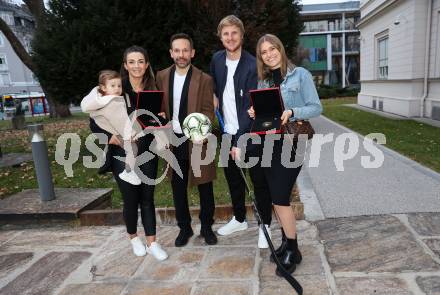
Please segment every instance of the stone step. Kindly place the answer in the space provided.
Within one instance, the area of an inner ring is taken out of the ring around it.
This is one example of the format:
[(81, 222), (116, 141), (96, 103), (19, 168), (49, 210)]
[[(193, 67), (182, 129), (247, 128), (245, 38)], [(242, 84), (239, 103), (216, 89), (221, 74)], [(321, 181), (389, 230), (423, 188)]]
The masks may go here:
[[(80, 224), (83, 226), (93, 226), (116, 225), (123, 225), (124, 223), (122, 209), (103, 209), (99, 210), (86, 210), (79, 213)], [(176, 223), (175, 218), (175, 207), (165, 207), (163, 208), (156, 208), (156, 223), (161, 224), (168, 225)], [(228, 222), (233, 214), (232, 205), (216, 205), (214, 218), (216, 222)], [(304, 206), (302, 202), (292, 202), (291, 205), (294, 211), (297, 220), (304, 220)], [(190, 211), (191, 217), (194, 222), (198, 222), (200, 209), (199, 207), (190, 207)], [(245, 206), (247, 211), (246, 218), (250, 221), (254, 221), (255, 217), (253, 213), (253, 207), (250, 203)], [(275, 221), (275, 216), (272, 217)]]
[(57, 220), (62, 221), (73, 221), (78, 220), (80, 212), (85, 210), (109, 207), (111, 203), (111, 197), (112, 189), (95, 189), (73, 188), (55, 188), (55, 193), (56, 197), (53, 201), (42, 202), (39, 196), (39, 190), (35, 189), (27, 189), (6, 198), (0, 200), (0, 224), (7, 224), (37, 222), (49, 222)]

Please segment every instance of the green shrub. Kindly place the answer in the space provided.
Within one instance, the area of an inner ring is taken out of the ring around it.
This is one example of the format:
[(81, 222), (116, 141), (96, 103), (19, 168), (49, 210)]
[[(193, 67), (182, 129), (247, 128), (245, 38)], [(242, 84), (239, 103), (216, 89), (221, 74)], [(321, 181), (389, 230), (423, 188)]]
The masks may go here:
[(347, 88), (342, 88), (338, 86), (328, 85), (319, 85), (317, 88), (318, 94), (321, 99), (333, 98), (338, 97), (346, 97), (355, 96), (359, 93), (359, 89), (346, 87)]

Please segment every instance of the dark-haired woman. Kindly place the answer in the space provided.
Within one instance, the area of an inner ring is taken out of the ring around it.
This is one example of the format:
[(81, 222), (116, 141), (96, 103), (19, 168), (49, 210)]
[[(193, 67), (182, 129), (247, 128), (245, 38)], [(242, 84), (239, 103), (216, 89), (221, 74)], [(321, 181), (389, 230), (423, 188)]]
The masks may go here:
[[(168, 256), (167, 254), (156, 241), (156, 224), (154, 200), (154, 192), (155, 186), (147, 184), (143, 182), (139, 185), (134, 185), (121, 180), (118, 175), (126, 168), (124, 162), (115, 158), (114, 156), (125, 157), (126, 155), (121, 142), (118, 137), (103, 130), (91, 118), (90, 127), (93, 133), (103, 133), (107, 135), (109, 139), (109, 165), (108, 169), (112, 172), (123, 198), (123, 215), (127, 231), (135, 256), (145, 256), (147, 253), (152, 255), (158, 260), (165, 260)], [(131, 114), (135, 110), (137, 95), (138, 91), (149, 90), (156, 90), (154, 74), (152, 70), (147, 52), (144, 48), (137, 46), (133, 46), (126, 49), (123, 56), (123, 62), (121, 68), (122, 85), (128, 114)], [(156, 179), (158, 166), (158, 159), (156, 155), (154, 158), (143, 164), (139, 167), (142, 173), (150, 179)], [(153, 139), (153, 134), (148, 134), (138, 139), (138, 150), (140, 155), (148, 149)], [(141, 215), (141, 219), (146, 238), (146, 245), (142, 242), (137, 233), (138, 209), (140, 209)]]

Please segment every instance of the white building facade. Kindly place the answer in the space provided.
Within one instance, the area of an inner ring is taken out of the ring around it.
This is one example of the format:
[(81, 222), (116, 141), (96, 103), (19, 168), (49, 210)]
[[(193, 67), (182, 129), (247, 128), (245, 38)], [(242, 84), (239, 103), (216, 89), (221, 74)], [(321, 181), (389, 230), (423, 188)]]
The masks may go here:
[(361, 90), (358, 96), (358, 104), (367, 107), (408, 117), (425, 117), (440, 120), (440, 0), (361, 0), (360, 8), (361, 18), (358, 27), (361, 33), (360, 40), (360, 68)]
[(317, 84), (336, 85), (340, 87), (359, 87), (359, 32), (356, 25), (360, 18), (359, 1), (347, 1), (339, 3), (316, 4), (302, 5), (301, 18), (304, 23), (304, 29), (300, 34), (297, 55), (297, 63), (302, 66), (308, 69), (313, 75)]
[[(35, 92), (42, 92), (41, 87), (32, 72), (22, 63), (20, 59), (15, 53), (11, 45), (4, 35), (0, 31), (0, 94), (27, 94)], [(35, 23), (31, 14), (24, 8), (15, 4), (10, 1), (0, 0), (0, 16), (9, 26), (29, 53), (30, 49), (30, 46), (35, 28)]]

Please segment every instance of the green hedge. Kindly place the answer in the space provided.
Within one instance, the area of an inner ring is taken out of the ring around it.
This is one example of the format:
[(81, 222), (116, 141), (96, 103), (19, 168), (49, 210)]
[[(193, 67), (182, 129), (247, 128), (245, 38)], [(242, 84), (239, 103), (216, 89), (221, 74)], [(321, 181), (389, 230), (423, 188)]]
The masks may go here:
[(319, 97), (322, 99), (332, 98), (337, 97), (348, 97), (357, 96), (357, 93), (358, 95), (360, 89), (356, 88), (351, 88), (345, 87), (347, 88), (341, 88), (337, 86), (324, 85), (320, 85), (317, 89)]

